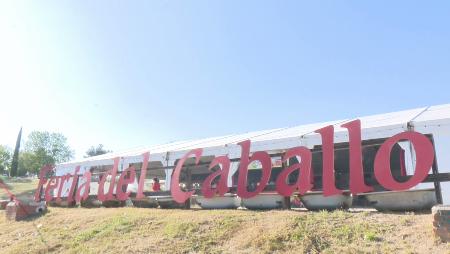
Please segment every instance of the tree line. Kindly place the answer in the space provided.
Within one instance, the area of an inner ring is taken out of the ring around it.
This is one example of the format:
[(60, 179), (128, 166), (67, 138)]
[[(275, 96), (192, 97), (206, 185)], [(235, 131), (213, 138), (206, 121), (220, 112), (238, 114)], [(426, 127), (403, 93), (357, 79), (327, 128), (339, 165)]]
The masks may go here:
[[(42, 166), (49, 164), (55, 165), (59, 163), (66, 162), (74, 158), (74, 151), (68, 144), (67, 139), (63, 134), (54, 132), (42, 131), (32, 131), (24, 141), (21, 137), (23, 131), (20, 130), (17, 140), (16, 146), (14, 150), (9, 147), (4, 145), (0, 145), (0, 172), (2, 175), (7, 174), (10, 176), (24, 176), (28, 174), (38, 174)], [(90, 157), (107, 153), (111, 151), (105, 149), (102, 144), (96, 146), (92, 146), (86, 151), (86, 155), (83, 157)]]

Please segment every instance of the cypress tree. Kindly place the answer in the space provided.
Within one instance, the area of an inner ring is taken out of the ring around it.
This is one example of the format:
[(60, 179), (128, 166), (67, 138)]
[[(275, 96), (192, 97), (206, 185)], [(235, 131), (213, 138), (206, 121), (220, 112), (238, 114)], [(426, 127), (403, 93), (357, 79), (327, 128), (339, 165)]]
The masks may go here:
[(19, 152), (21, 139), (22, 131), (22, 127), (21, 127), (18, 135), (15, 148), (11, 165), (11, 172), (10, 176), (12, 177), (16, 177), (17, 175), (18, 170)]

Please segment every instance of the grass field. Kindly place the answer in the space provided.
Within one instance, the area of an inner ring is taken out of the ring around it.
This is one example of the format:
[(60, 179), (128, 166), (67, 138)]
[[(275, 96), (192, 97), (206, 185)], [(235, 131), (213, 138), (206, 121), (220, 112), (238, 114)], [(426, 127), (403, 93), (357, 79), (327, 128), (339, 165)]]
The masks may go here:
[[(38, 183), (38, 179), (24, 178), (11, 178), (1, 177), (0, 179), (6, 184), (8, 188), (18, 199), (23, 200), (27, 200), (31, 198), (33, 196)], [(0, 189), (0, 199), (7, 199), (9, 198), (6, 192), (2, 189)]]
[(171, 210), (136, 208), (59, 208), (51, 207), (45, 215), (25, 221), (14, 222), (6, 220), (2, 211), (0, 215), (0, 239), (1, 253), (119, 253), (123, 252), (140, 253), (319, 253), (333, 253), (337, 252), (358, 253), (450, 253), (450, 244), (445, 244), (435, 240), (432, 234), (432, 222), (430, 214), (390, 214), (374, 212), (352, 212), (336, 211), (332, 212), (282, 211), (278, 210), (266, 211), (226, 210)]
[[(360, 212), (355, 211), (311, 212), (300, 210), (280, 210), (260, 211), (238, 210), (171, 210), (140, 208), (64, 208), (50, 207), (47, 213), (41, 216), (18, 222), (5, 220), (4, 211), (0, 211), (0, 253), (120, 253), (124, 252), (139, 253), (342, 253), (450, 253), (450, 244), (441, 243), (432, 236), (432, 214)], [(10, 182), (14, 190), (24, 193), (28, 187), (20, 183)]]

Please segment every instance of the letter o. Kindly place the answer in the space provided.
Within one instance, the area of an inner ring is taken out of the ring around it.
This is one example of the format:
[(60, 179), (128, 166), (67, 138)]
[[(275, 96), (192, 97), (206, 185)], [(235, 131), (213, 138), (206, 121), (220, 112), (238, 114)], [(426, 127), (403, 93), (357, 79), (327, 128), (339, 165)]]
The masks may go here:
[[(374, 168), (375, 177), (380, 184), (387, 189), (399, 191), (409, 189), (422, 182), (427, 177), (428, 173), (432, 166), (434, 158), (434, 149), (432, 144), (426, 136), (417, 132), (411, 131), (407, 131), (395, 135), (385, 141), (379, 149), (375, 157)], [(390, 154), (393, 146), (401, 140), (408, 140), (413, 144), (416, 156), (416, 162), (414, 174), (407, 182), (397, 182), (392, 176), (390, 164)]]

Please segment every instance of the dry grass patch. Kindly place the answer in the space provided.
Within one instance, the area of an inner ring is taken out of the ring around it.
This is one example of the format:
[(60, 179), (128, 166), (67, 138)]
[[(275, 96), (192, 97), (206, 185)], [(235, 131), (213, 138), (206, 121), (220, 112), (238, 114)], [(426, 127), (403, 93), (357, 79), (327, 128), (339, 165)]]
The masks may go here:
[(408, 253), (448, 253), (450, 245), (437, 242), (432, 235), (432, 220), (430, 214), (408, 214), (366, 213), (362, 212), (354, 213), (341, 211), (327, 212), (283, 211), (278, 210), (266, 211), (226, 210), (170, 210), (135, 208), (63, 208), (51, 207), (48, 213), (32, 220), (16, 222), (6, 221), (3, 213), (0, 213), (0, 239), (1, 253), (119, 253), (123, 252), (138, 253), (320, 253), (383, 253), (387, 252)]

